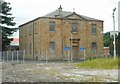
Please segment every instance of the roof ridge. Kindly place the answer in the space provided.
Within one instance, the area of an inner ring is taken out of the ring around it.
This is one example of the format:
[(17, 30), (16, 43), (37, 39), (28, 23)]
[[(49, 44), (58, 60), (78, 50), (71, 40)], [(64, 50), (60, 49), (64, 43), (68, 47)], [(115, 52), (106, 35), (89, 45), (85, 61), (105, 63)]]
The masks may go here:
[[(59, 10), (57, 8), (56, 10), (49, 13), (44, 16), (45, 17), (54, 17), (55, 19), (56, 15), (59, 15), (58, 11), (59, 13)], [(90, 20), (100, 20), (95, 18), (94, 18), (83, 15), (79, 14), (75, 12), (75, 13), (76, 14), (80, 16), (85, 19)], [(62, 17), (66, 17), (74, 13), (74, 12), (68, 11), (62, 11), (62, 15), (63, 13)], [(101, 19), (100, 21), (102, 21)]]

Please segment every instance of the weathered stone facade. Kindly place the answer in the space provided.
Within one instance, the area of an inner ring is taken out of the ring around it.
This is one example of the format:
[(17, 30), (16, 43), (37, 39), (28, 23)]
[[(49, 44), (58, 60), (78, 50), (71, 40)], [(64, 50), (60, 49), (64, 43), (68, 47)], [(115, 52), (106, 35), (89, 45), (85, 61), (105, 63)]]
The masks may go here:
[[(103, 31), (103, 21), (80, 15), (74, 12), (70, 12), (62, 11), (62, 10), (61, 6), (60, 8), (51, 13), (44, 16), (31, 21), (26, 23), (19, 26), (20, 42), (20, 50), (26, 50), (26, 59), (35, 59), (37, 55), (38, 57), (38, 59), (41, 60), (45, 60), (45, 53), (47, 49), (47, 51), (49, 60), (56, 60), (65, 59), (68, 51), (65, 51), (64, 48), (65, 46), (72, 47), (70, 50), (72, 58), (73, 59), (79, 59), (83, 57), (84, 53), (83, 51), (80, 51), (80, 47), (84, 47), (86, 52), (86, 56), (89, 56), (95, 54), (99, 55), (103, 54), (103, 34), (100, 32)], [(52, 25), (53, 29), (51, 32), (50, 25), (51, 23)], [(93, 25), (94, 27), (91, 26)], [(70, 31), (73, 30), (75, 31)], [(51, 47), (52, 45), (53, 47)], [(52, 48), (52, 50), (50, 49)], [(75, 28), (77, 29), (74, 29)]]

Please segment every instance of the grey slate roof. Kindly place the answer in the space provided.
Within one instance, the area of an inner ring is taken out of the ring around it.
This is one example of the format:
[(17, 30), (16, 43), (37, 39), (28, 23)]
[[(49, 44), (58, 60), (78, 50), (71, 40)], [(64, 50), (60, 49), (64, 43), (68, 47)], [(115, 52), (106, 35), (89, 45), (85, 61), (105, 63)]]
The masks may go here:
[[(57, 15), (59, 15), (59, 10), (56, 10), (52, 12), (45, 15), (44, 17), (52, 17), (53, 18)], [(67, 16), (72, 14), (72, 12), (62, 11), (62, 18), (66, 17)]]
[[(80, 15), (74, 12), (62, 11), (62, 18), (64, 18), (68, 16), (73, 14), (74, 13), (87, 20), (100, 20), (98, 19), (97, 19), (89, 17), (82, 15)], [(57, 15), (59, 15), (59, 9), (58, 9), (54, 11), (49, 13), (42, 17), (45, 17), (56, 18)], [(102, 21), (101, 19), (100, 21)]]

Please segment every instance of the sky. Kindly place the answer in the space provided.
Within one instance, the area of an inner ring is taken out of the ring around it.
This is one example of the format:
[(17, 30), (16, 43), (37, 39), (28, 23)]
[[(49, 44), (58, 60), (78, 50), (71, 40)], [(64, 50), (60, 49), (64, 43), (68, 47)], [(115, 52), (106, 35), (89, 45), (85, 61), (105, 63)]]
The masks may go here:
[[(40, 17), (46, 15), (46, 14), (51, 12), (59, 8), (60, 5), (62, 5), (63, 11), (69, 11), (74, 12), (74, 11), (78, 14), (83, 15), (94, 18), (99, 19), (104, 21), (104, 33), (106, 32), (113, 31), (113, 18), (112, 16), (113, 10), (116, 6), (115, 17), (115, 21), (116, 25), (115, 27), (117, 31), (118, 29), (118, 3), (120, 0), (4, 0), (11, 3), (10, 6), (11, 7), (12, 7), (11, 13), (12, 13), (15, 18), (14, 21), (17, 23), (16, 26), (17, 27), (22, 24), (34, 19), (38, 17)], [(17, 32), (12, 36), (16, 38), (20, 37), (19, 36), (19, 33)]]

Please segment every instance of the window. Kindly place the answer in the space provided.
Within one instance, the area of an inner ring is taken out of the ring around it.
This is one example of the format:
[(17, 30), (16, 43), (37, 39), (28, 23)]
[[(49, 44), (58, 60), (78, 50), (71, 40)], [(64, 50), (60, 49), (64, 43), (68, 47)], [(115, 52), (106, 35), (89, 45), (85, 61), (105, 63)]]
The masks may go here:
[(92, 44), (92, 50), (94, 54), (97, 48), (97, 45), (94, 41)]
[(55, 22), (50, 22), (50, 32), (54, 32), (55, 30)]
[(72, 23), (72, 31), (70, 32), (77, 32), (77, 23)]
[(55, 42), (50, 42), (50, 52), (54, 53), (55, 51)]
[(96, 24), (92, 24), (92, 34), (96, 34)]

